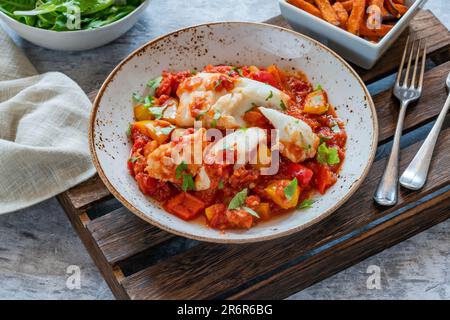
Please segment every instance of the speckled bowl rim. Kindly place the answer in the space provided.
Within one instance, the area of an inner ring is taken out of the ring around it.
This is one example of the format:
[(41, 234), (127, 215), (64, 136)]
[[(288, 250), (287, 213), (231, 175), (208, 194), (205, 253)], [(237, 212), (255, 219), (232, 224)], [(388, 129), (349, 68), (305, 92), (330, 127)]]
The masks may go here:
[[(233, 21), (223, 21), (219, 22), (203, 23), (179, 29), (156, 38), (148, 42), (135, 50), (119, 63), (108, 76), (102, 85), (94, 101), (90, 119), (89, 134), (89, 145), (92, 159), (98, 174), (108, 189), (113, 195), (117, 199), (129, 210), (145, 221), (163, 230), (177, 235), (196, 240), (214, 243), (239, 244), (261, 242), (287, 236), (303, 230), (315, 224), (329, 216), (346, 202), (356, 191), (367, 176), (375, 157), (378, 141), (378, 124), (377, 115), (374, 103), (370, 94), (366, 86), (360, 77), (352, 67), (342, 58), (336, 53), (316, 40), (297, 32), (281, 27), (265, 23)], [(263, 28), (276, 29), (287, 32), (310, 41), (331, 54), (342, 63), (348, 70), (359, 82), (366, 96), (372, 115), (373, 132), (369, 160), (366, 165), (361, 176), (354, 182), (342, 199), (333, 206), (315, 218), (301, 225), (282, 232), (274, 233), (271, 235), (242, 239), (212, 238), (173, 229), (150, 218), (138, 209), (121, 195), (108, 180), (97, 157), (95, 149), (94, 135), (95, 121), (100, 102), (107, 87), (124, 65), (137, 55), (146, 51), (148, 47), (170, 36), (196, 28), (215, 25), (247, 25), (258, 26)]]

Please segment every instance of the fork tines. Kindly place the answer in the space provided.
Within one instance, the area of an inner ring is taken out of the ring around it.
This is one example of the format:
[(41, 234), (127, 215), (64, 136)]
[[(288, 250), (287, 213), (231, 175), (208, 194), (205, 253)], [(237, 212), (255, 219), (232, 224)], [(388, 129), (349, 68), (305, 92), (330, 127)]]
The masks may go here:
[[(409, 45), (410, 41), (410, 37), (408, 36), (403, 54), (396, 81), (395, 85), (399, 87), (414, 89), (420, 91), (422, 90), (424, 72), (425, 68), (427, 49), (426, 43), (422, 44), (422, 39), (411, 41), (411, 46)], [(408, 51), (410, 51), (409, 54), (408, 63), (405, 71), (403, 72), (405, 62)], [(413, 57), (415, 52), (415, 61), (414, 68), (412, 74), (410, 74)], [(418, 76), (419, 62), (421, 56), (422, 60), (420, 70), (419, 69), (420, 74)], [(422, 56), (420, 55), (422, 50)], [(401, 81), (402, 77), (404, 79)]]

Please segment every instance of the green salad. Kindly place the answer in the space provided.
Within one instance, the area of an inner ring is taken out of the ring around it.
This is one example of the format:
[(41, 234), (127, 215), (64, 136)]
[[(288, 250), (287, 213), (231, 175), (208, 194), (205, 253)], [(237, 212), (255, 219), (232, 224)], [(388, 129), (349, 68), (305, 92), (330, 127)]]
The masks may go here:
[(50, 30), (64, 31), (94, 29), (101, 27), (121, 19), (136, 9), (144, 0), (0, 0), (0, 10), (9, 16), (27, 25)]

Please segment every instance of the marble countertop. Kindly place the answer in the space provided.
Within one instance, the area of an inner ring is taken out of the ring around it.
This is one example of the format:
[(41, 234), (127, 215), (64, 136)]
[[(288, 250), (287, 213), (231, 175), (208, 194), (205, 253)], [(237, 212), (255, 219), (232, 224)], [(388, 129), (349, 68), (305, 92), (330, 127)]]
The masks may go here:
[[(0, 299), (113, 299), (112, 294), (75, 232), (58, 202), (53, 198), (27, 209), (0, 216)], [(290, 297), (294, 299), (450, 299), (450, 219), (443, 223), (355, 265)], [(135, 27), (113, 43), (91, 51), (76, 53), (56, 52), (37, 47), (10, 33), (14, 40), (25, 52), (39, 72), (56, 71), (63, 72), (79, 83), (87, 93), (98, 87), (116, 64), (130, 52), (152, 38), (181, 27), (205, 22), (227, 20), (262, 21), (279, 14), (278, 0), (229, 0), (225, 2), (217, 0), (153, 0), (144, 16)], [(427, 5), (446, 26), (450, 28), (450, 2), (446, 0), (429, 0)], [(67, 267), (75, 265), (81, 268), (81, 288), (69, 289), (66, 283), (69, 276)], [(380, 285), (369, 289), (367, 284), (374, 269), (380, 271)]]

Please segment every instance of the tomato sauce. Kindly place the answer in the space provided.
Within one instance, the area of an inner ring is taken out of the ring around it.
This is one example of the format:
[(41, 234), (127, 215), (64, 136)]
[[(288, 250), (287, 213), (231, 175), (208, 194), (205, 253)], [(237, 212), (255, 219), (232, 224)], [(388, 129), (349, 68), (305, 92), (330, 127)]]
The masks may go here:
[[(204, 165), (211, 181), (211, 188), (200, 191), (183, 191), (178, 184), (151, 178), (146, 170), (146, 157), (158, 147), (157, 143), (144, 133), (132, 127), (129, 136), (132, 143), (130, 158), (127, 163), (130, 173), (136, 180), (140, 190), (145, 194), (161, 202), (166, 210), (185, 220), (190, 220), (203, 215), (210, 227), (218, 229), (250, 228), (259, 222), (267, 220), (274, 216), (297, 208), (301, 209), (311, 206), (310, 198), (319, 194), (323, 194), (337, 181), (339, 171), (345, 158), (347, 136), (344, 122), (338, 118), (334, 109), (328, 102), (326, 92), (320, 86), (315, 88), (301, 72), (285, 72), (277, 67), (258, 68), (253, 66), (206, 66), (202, 72), (223, 74), (213, 85), (212, 90), (231, 90), (234, 86), (234, 79), (244, 77), (265, 83), (289, 95), (291, 103), (286, 106), (285, 113), (306, 123), (320, 139), (320, 145), (316, 156), (300, 163), (295, 163), (280, 155), (279, 171), (274, 175), (261, 175), (259, 168), (249, 164), (234, 170), (232, 165)], [(162, 104), (169, 99), (178, 99), (177, 91), (181, 83), (186, 79), (193, 76), (196, 72), (184, 71), (182, 72), (163, 72), (161, 81), (153, 98), (156, 104)], [(269, 121), (255, 108), (245, 114), (243, 118), (249, 126), (267, 129), (273, 128)], [(192, 106), (192, 111), (197, 117), (203, 108), (204, 100), (197, 98)], [(199, 84), (194, 81), (185, 83), (195, 89)], [(237, 200), (240, 205), (234, 209), (233, 205)]]

